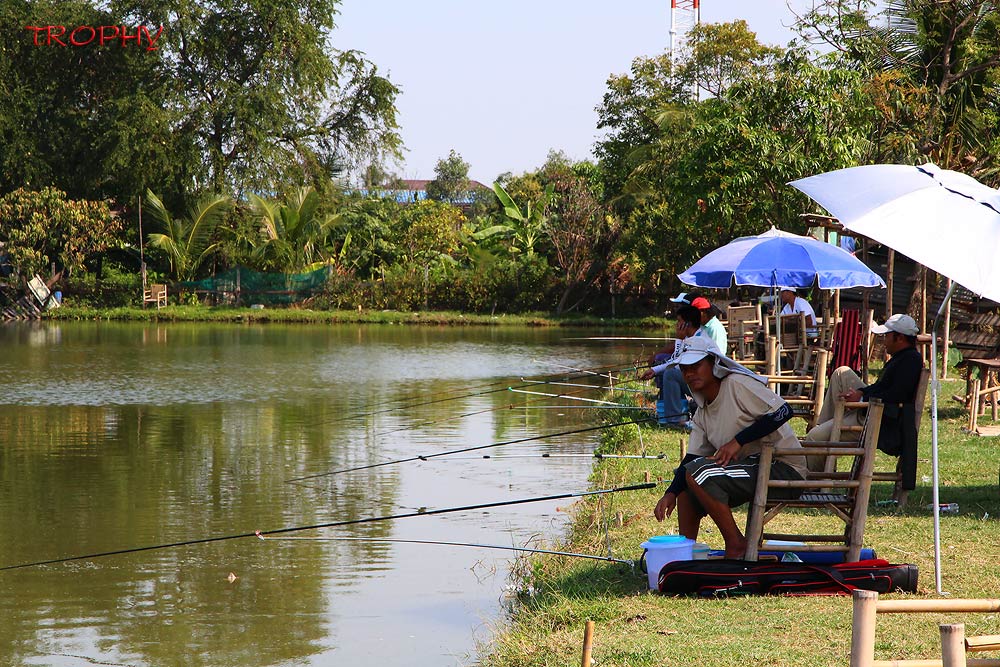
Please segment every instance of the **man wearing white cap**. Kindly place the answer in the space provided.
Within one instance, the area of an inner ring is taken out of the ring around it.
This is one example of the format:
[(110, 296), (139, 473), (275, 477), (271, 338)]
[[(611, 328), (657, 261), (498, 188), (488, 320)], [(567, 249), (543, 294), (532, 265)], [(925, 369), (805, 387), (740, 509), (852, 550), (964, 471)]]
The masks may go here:
[[(692, 426), (687, 455), (675, 473), (674, 479), (654, 509), (654, 517), (661, 522), (677, 508), (679, 532), (690, 539), (697, 539), (701, 518), (708, 514), (717, 525), (725, 542), (726, 557), (742, 558), (747, 542), (735, 521), (731, 508), (750, 501), (753, 497), (761, 448), (763, 442), (804, 450), (787, 422), (793, 416), (790, 406), (766, 386), (765, 380), (723, 354), (708, 336), (699, 336), (686, 339), (680, 354), (669, 363), (679, 367), (698, 407), (691, 421)], [(807, 472), (805, 456), (783, 455), (775, 458), (771, 471), (773, 479), (802, 480)], [(771, 497), (797, 498), (801, 489), (785, 488), (772, 490)]]
[[(905, 314), (894, 314), (882, 325), (873, 326), (870, 332), (884, 337), (885, 350), (892, 356), (886, 363), (878, 381), (866, 386), (852, 369), (846, 366), (837, 368), (833, 373), (816, 426), (807, 433), (806, 440), (817, 442), (830, 442), (833, 426), (834, 397), (850, 402), (867, 401), (872, 398), (881, 399), (885, 404), (878, 446), (891, 455), (907, 444), (902, 440), (911, 440), (914, 450), (916, 434), (913, 429), (912, 408), (923, 367), (923, 359), (916, 347), (916, 339), (919, 329), (913, 318)], [(862, 425), (866, 413), (860, 409), (845, 410), (843, 426)], [(822, 469), (822, 457), (810, 457), (810, 467)], [(904, 478), (904, 488), (912, 489), (913, 485), (907, 486)], [(903, 406), (911, 406), (909, 411), (902, 410)], [(855, 430), (853, 437), (859, 436)]]
[(797, 295), (796, 288), (792, 287), (780, 287), (779, 297), (783, 305), (781, 311), (781, 315), (792, 315), (800, 313), (805, 313), (807, 326), (813, 328), (818, 326), (814, 310), (810, 304), (803, 298)]

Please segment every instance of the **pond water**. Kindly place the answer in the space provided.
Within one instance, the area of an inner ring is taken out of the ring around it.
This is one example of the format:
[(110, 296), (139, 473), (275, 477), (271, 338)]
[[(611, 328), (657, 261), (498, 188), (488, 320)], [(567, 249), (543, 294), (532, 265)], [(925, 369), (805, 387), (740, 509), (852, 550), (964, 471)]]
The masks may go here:
[[(198, 324), (35, 323), (0, 326), (0, 567), (143, 546), (586, 490), (592, 458), (540, 458), (541, 453), (590, 453), (598, 440), (595, 433), (549, 438), (454, 456), (329, 475), (341, 469), (590, 426), (599, 419), (599, 409), (536, 409), (541, 405), (591, 405), (506, 391), (521, 379), (630, 362), (643, 344), (573, 340), (594, 333), (550, 329), (422, 328), (391, 326), (261, 326)], [(570, 499), (296, 532), (263, 541), (252, 537), (0, 571), (0, 665), (241, 665), (474, 665), (477, 642), (487, 641), (501, 617), (512, 553), (488, 549), (382, 542), (378, 538), (433, 540), (521, 546), (540, 536), (559, 538)], [(577, 389), (544, 385), (536, 390), (559, 393)]]

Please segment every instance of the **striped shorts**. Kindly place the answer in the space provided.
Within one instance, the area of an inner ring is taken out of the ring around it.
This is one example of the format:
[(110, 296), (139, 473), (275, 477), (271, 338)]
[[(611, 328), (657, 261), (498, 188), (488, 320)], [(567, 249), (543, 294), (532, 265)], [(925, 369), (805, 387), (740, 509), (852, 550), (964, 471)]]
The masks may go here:
[[(711, 459), (702, 457), (688, 463), (685, 468), (699, 486), (711, 497), (733, 507), (752, 501), (759, 469), (759, 455), (754, 455), (726, 466), (721, 466)], [(792, 467), (781, 461), (773, 461), (771, 471), (771, 480), (798, 480), (803, 479)], [(803, 490), (795, 488), (772, 488), (769, 493), (770, 498), (783, 499), (797, 499)], [(695, 505), (701, 507), (694, 494), (690, 494)]]

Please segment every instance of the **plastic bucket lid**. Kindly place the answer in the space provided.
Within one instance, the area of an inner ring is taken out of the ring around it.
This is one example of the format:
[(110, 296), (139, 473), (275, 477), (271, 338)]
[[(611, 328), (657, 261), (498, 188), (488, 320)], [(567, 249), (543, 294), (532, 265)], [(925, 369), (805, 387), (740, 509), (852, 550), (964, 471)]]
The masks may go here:
[(690, 540), (682, 535), (661, 535), (648, 538), (647, 543), (659, 546), (674, 546), (686, 544)]

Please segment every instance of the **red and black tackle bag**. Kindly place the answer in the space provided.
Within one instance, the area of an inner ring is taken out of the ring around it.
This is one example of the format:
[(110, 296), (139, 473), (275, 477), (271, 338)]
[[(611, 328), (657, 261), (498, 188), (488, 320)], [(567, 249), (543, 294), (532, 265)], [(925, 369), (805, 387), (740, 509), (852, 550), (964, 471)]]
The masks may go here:
[(795, 562), (760, 562), (737, 560), (687, 560), (666, 563), (660, 571), (657, 589), (664, 594), (712, 597), (722, 597), (752, 595), (850, 595), (853, 590), (860, 589), (885, 593), (897, 591), (916, 592), (918, 567), (912, 564), (891, 564), (881, 558), (854, 562), (826, 565)]

